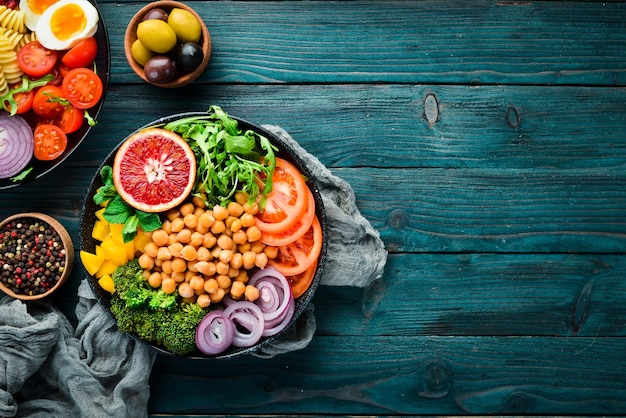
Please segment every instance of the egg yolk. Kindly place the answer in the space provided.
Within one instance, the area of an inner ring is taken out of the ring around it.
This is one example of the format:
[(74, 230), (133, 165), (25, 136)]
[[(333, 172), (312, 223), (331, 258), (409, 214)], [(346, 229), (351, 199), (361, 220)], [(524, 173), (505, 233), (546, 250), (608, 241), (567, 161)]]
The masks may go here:
[(29, 8), (34, 14), (39, 15), (43, 14), (44, 11), (53, 4), (57, 2), (59, 0), (28, 0), (27, 3)]
[(61, 7), (51, 16), (50, 25), (51, 30), (55, 37), (60, 40), (66, 40), (78, 33), (79, 33), (86, 27), (86, 18), (85, 13), (81, 7), (75, 4), (68, 4), (67, 6)]

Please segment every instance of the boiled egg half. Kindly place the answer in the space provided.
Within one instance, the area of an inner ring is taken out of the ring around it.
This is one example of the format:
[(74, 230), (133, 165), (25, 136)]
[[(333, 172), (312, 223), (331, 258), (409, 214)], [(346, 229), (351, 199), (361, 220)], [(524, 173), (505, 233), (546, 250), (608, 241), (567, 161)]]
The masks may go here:
[(99, 19), (99, 15), (97, 9), (88, 0), (59, 0), (46, 9), (41, 16), (36, 26), (35, 30), (38, 41), (46, 48), (54, 50), (65, 50), (72, 47), (82, 40), (92, 36), (96, 33)]
[(19, 8), (24, 14), (24, 22), (26, 26), (29, 30), (34, 31), (39, 20), (44, 11), (59, 0), (20, 0), (19, 4)]

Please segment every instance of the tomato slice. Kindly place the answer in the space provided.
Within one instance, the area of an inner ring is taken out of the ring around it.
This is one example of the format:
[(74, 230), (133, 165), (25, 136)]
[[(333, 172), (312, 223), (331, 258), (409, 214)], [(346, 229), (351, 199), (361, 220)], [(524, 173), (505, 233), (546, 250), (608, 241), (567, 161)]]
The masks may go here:
[(91, 70), (87, 68), (75, 68), (68, 72), (63, 79), (62, 89), (71, 104), (80, 109), (88, 109), (96, 105), (102, 96), (103, 92), (103, 85), (100, 77)]
[(57, 60), (57, 52), (46, 48), (39, 43), (39, 41), (32, 41), (21, 47), (17, 54), (17, 61), (20, 68), (26, 75), (39, 78), (50, 72), (54, 67)]
[(294, 276), (290, 276), (286, 277), (290, 285), (294, 299), (300, 297), (310, 286), (317, 270), (317, 264), (314, 264), (304, 271), (304, 272)]
[(321, 251), (322, 245), (322, 235), (321, 226), (316, 215), (311, 226), (305, 234), (297, 240), (285, 246), (278, 247), (278, 254), (276, 258), (270, 259), (268, 263), (275, 268), (285, 276), (295, 276), (305, 271), (316, 263)]
[(61, 155), (67, 146), (67, 136), (60, 127), (50, 124), (41, 124), (36, 127), (34, 133), (34, 155), (37, 159), (46, 161), (55, 159)]
[(268, 194), (265, 208), (257, 214), (255, 221), (257, 227), (263, 232), (273, 234), (278, 234), (288, 230), (300, 219), (307, 209), (308, 189), (302, 175), (295, 166), (281, 158), (276, 158), (276, 165), (274, 173), (272, 177), (272, 191)]
[(84, 121), (84, 117), (83, 110), (77, 108), (71, 105), (67, 105), (65, 108), (60, 120), (55, 124), (61, 128), (66, 134), (72, 133), (78, 130), (82, 125)]
[(290, 228), (286, 231), (275, 234), (271, 234), (263, 231), (261, 237), (261, 242), (265, 244), (277, 247), (286, 245), (298, 239), (308, 231), (312, 223), (315, 216), (315, 202), (312, 193), (307, 189), (307, 207), (305, 212), (301, 218)]
[(96, 57), (98, 48), (96, 39), (93, 36), (82, 40), (68, 51), (62, 58), (62, 63), (71, 68), (88, 67), (92, 64)]
[(63, 91), (58, 87), (50, 85), (46, 85), (36, 91), (33, 101), (33, 110), (36, 114), (45, 118), (56, 118), (61, 116), (64, 111), (64, 105), (62, 102), (66, 100)]
[[(13, 99), (15, 100), (17, 107), (16, 114), (23, 114), (29, 111), (32, 107), (35, 93), (32, 90), (27, 92), (22, 92), (13, 94)], [(8, 112), (11, 112), (11, 104), (7, 101), (5, 103), (5, 107)], [(11, 88), (15, 88), (14, 84)]]

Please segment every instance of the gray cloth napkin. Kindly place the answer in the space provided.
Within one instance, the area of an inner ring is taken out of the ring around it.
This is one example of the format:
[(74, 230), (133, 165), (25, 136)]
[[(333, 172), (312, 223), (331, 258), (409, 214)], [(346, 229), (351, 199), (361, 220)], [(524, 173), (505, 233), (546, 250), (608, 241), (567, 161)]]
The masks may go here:
[(64, 315), (53, 305), (45, 301), (26, 303), (6, 297), (0, 301), (0, 416), (5, 417), (147, 417), (147, 404), (150, 392), (148, 381), (156, 353), (146, 345), (139, 343), (126, 334), (118, 332), (115, 323), (97, 302), (87, 281), (83, 279), (78, 290), (79, 301), (76, 308), (76, 314), (79, 322), (75, 330)]
[[(156, 353), (147, 346), (118, 331), (114, 322), (98, 303), (85, 278), (79, 286), (76, 313), (79, 323), (75, 330), (59, 310), (48, 302), (26, 303), (6, 297), (0, 301), (0, 416), (5, 417), (138, 417), (147, 416), (147, 405), (150, 393), (148, 381)], [(355, 203), (354, 192), (348, 183), (333, 174), (316, 158), (307, 152), (284, 130), (275, 126), (263, 126), (278, 135), (302, 155), (313, 175), (319, 179), (320, 190), (327, 213), (329, 228), (327, 261), (321, 283), (330, 286), (355, 286), (364, 287), (382, 276), (388, 254), (378, 233), (360, 213)], [(311, 303), (296, 324), (253, 355), (265, 358), (304, 348), (310, 343), (316, 328), (314, 308)]]

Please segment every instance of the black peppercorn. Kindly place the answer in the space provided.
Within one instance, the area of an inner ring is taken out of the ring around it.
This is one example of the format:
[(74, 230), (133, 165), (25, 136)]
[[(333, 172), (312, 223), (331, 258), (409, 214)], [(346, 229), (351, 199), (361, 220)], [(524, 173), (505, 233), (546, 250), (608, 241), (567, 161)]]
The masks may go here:
[(51, 226), (39, 219), (25, 217), (8, 222), (0, 231), (0, 281), (16, 294), (33, 295), (38, 295), (46, 292), (57, 283), (65, 267), (65, 252), (59, 235)]

